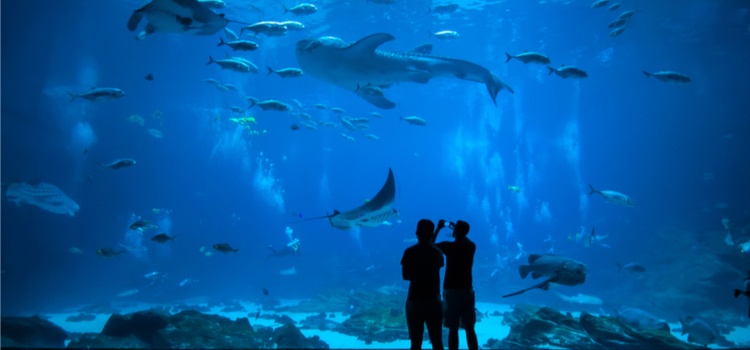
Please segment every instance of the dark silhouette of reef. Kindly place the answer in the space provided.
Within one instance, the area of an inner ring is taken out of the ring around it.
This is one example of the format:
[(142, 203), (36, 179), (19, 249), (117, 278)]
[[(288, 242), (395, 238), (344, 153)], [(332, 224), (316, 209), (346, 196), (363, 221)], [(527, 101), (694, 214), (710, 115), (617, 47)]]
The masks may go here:
[(648, 330), (640, 330), (631, 327), (615, 317), (603, 316), (599, 317), (583, 312), (578, 319), (569, 314), (564, 314), (547, 307), (520, 304), (515, 306), (513, 311), (505, 313), (503, 322), (511, 327), (510, 333), (505, 339), (501, 340), (490, 338), (483, 347), (494, 349), (521, 349), (550, 347), (559, 348), (584, 349), (699, 349), (700, 347), (682, 341), (672, 335), (667, 327)]

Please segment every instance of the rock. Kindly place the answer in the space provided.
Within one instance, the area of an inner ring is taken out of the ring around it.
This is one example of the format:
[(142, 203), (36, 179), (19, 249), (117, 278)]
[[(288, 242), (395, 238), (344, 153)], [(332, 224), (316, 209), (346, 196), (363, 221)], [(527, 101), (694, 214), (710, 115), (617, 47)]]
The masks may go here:
[(291, 324), (286, 324), (274, 330), (272, 338), (277, 348), (294, 349), (327, 349), (330, 347), (318, 337), (316, 336), (310, 338), (306, 338), (297, 327)]
[(684, 342), (673, 336), (668, 329), (660, 328), (644, 330), (640, 330), (632, 328), (619, 319), (611, 317), (597, 317), (584, 312), (580, 317), (580, 322), (582, 326), (594, 341), (611, 349), (634, 349), (638, 348), (647, 349), (698, 349), (699, 347)]
[(96, 319), (96, 315), (92, 314), (90, 314), (80, 313), (79, 315), (66, 317), (66, 321), (69, 322), (74, 322), (91, 321)]
[(65, 346), (65, 341), (68, 337), (67, 332), (60, 327), (49, 321), (33, 316), (35, 317), (2, 317), (0, 320), (0, 327), (2, 338), (2, 347), (20, 347), (43, 348), (61, 348)]
[(159, 331), (165, 328), (169, 322), (167, 321), (168, 315), (156, 311), (148, 310), (125, 315), (114, 314), (110, 316), (101, 333), (102, 335), (119, 338), (134, 336), (152, 347), (165, 347), (166, 341)]

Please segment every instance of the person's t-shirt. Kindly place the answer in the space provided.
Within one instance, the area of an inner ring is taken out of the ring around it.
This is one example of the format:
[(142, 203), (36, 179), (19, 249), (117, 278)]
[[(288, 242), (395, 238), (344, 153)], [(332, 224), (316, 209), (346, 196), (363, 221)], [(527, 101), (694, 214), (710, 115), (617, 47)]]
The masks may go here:
[(459, 238), (452, 242), (448, 241), (437, 243), (436, 246), (446, 255), (446, 268), (443, 289), (472, 289), (472, 273), (473, 263), (476, 246), (472, 241), (467, 238)]
[(407, 300), (430, 300), (440, 296), (440, 270), (444, 264), (441, 251), (431, 243), (418, 243), (406, 249), (401, 260), (401, 264), (408, 270), (411, 277), (408, 293)]

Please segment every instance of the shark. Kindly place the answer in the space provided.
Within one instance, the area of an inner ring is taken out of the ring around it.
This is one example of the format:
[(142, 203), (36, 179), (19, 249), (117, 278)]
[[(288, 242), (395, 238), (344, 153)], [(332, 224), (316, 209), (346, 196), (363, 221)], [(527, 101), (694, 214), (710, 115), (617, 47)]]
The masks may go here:
[(179, 33), (191, 35), (211, 35), (223, 29), (230, 21), (224, 18), (224, 15), (215, 13), (204, 4), (196, 0), (153, 0), (144, 6), (134, 11), (126, 25), (130, 31), (135, 31), (144, 17), (148, 19), (146, 26), (135, 38), (141, 40), (151, 34), (159, 32), (166, 33)]
[(13, 202), (18, 206), (23, 202), (33, 205), (50, 212), (58, 214), (67, 214), (73, 217), (80, 208), (79, 205), (56, 186), (49, 183), (41, 182), (37, 184), (19, 183), (13, 183), (9, 185), (6, 192), (6, 196), (8, 200)]
[(388, 176), (384, 184), (376, 195), (359, 207), (343, 212), (336, 210), (331, 214), (327, 214), (323, 216), (305, 219), (297, 222), (326, 218), (328, 219), (332, 227), (344, 230), (351, 229), (357, 227), (376, 227), (382, 225), (388, 225), (387, 219), (396, 211), (392, 206), (395, 199), (395, 194), (396, 190), (395, 183), (395, 179), (391, 168), (389, 168)]
[[(496, 105), (496, 97), (501, 90), (505, 89), (512, 93), (513, 89), (484, 67), (465, 60), (432, 55), (430, 50), (426, 51), (422, 48), (404, 52), (389, 51), (378, 49), (381, 45), (395, 39), (393, 35), (386, 33), (376, 33), (350, 43), (336, 37), (330, 36), (301, 40), (296, 43), (296, 55), (299, 65), (306, 74), (351, 91), (371, 104), (382, 109), (392, 109), (397, 105), (379, 91), (397, 83), (410, 82), (425, 84), (435, 77), (453, 77), (459, 79), (484, 83), (492, 100)], [(365, 90), (368, 93), (363, 93), (361, 87), (377, 87)]]

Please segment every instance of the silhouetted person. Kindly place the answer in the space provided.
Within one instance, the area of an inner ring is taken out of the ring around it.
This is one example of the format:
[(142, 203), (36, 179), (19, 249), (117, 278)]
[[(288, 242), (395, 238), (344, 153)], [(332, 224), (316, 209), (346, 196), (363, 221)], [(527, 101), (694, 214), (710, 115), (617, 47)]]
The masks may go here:
[(416, 231), (418, 243), (407, 248), (404, 252), (401, 262), (403, 279), (410, 281), (405, 310), (409, 336), (411, 343), (411, 349), (421, 349), (423, 339), (424, 325), (426, 324), (429, 336), (433, 349), (443, 349), (442, 340), (442, 305), (440, 295), (440, 269), (444, 266), (442, 253), (433, 243), (434, 222), (423, 218), (418, 223)]
[(301, 243), (299, 239), (295, 238), (282, 249), (281, 250), (277, 250), (271, 246), (268, 247), (271, 249), (271, 253), (266, 257), (265, 262), (272, 257), (281, 257), (293, 255), (301, 255), (300, 249)]
[[(444, 325), (449, 329), (448, 346), (449, 350), (458, 349), (458, 332), (459, 326), (465, 329), (468, 349), (473, 350), (478, 349), (478, 342), (474, 327), (476, 322), (475, 303), (475, 296), (472, 284), (472, 272), (474, 255), (476, 250), (476, 245), (466, 237), (470, 228), (467, 222), (459, 220), (455, 224), (449, 223), (453, 231), (454, 242), (446, 241), (435, 244), (446, 257), (446, 268), (443, 289), (443, 298), (446, 304), (446, 308), (444, 316)], [(433, 239), (437, 237), (439, 231), (445, 227), (445, 220), (440, 220)]]

